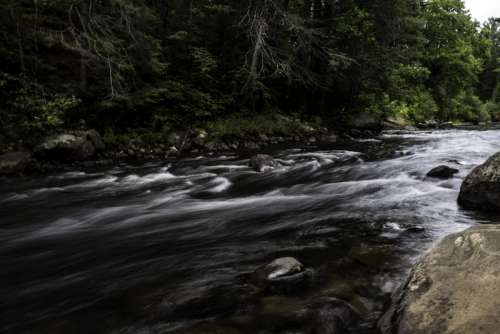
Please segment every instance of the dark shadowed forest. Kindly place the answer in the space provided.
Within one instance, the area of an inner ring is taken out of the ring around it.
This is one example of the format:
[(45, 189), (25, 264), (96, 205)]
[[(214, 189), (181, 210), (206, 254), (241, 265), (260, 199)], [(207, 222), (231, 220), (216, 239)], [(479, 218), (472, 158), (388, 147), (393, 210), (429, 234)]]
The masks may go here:
[(493, 18), (483, 24), (474, 21), (461, 0), (377, 0), (247, 0), (243, 1), (203, 0), (142, 1), (130, 0), (28, 0), (18, 1), (2, 0), (0, 30), (0, 142), (31, 146), (40, 138), (65, 129), (96, 128), (108, 142), (126, 141), (135, 136), (151, 142), (162, 141), (173, 129), (204, 128), (214, 137), (244, 133), (284, 133), (321, 125), (333, 128), (356, 127), (361, 123), (373, 123), (388, 117), (411, 123), (433, 120), (442, 122), (449, 121), (481, 122), (496, 121), (500, 116), (499, 71), (500, 21)]

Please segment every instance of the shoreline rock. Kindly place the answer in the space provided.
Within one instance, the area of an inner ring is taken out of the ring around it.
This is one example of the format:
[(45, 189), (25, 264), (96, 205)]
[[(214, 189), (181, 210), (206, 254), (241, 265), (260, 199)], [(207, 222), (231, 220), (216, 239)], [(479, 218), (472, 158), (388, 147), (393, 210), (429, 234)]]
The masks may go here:
[(49, 137), (43, 141), (40, 145), (36, 146), (33, 152), (34, 157), (38, 160), (43, 161), (87, 161), (95, 157), (98, 152), (105, 149), (104, 143), (99, 133), (93, 129), (88, 131), (78, 131), (71, 133), (63, 133)]
[(478, 225), (459, 233), (449, 235), (431, 249), (415, 266), (405, 284), (394, 294), (391, 306), (379, 322), (379, 328), (383, 334), (406, 334), (451, 333), (458, 334), (481, 333), (498, 333), (498, 320), (500, 316), (500, 308), (498, 302), (500, 295), (500, 225)]

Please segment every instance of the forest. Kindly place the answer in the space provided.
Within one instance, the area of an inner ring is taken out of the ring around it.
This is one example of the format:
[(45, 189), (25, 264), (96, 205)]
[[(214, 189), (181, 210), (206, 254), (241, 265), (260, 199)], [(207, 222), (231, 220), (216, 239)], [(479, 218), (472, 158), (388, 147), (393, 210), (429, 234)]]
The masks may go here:
[(334, 128), (349, 127), (352, 119), (363, 117), (380, 120), (390, 117), (412, 123), (429, 121), (446, 122), (487, 122), (500, 120), (500, 89), (499, 80), (500, 20), (493, 18), (481, 24), (472, 19), (462, 0), (249, 0), (239, 1), (217, 0), (21, 0), (1, 0), (0, 5), (0, 88), (0, 142), (31, 146), (40, 138), (64, 129), (95, 128), (110, 142), (121, 136), (143, 135), (152, 141), (162, 140), (172, 129), (202, 127), (217, 135), (250, 131), (285, 131), (301, 122)]

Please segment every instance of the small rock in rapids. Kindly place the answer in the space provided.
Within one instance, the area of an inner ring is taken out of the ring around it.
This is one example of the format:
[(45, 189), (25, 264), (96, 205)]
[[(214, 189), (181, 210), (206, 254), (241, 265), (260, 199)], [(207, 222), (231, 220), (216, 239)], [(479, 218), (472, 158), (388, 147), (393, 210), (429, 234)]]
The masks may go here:
[(430, 177), (437, 178), (445, 179), (453, 177), (453, 175), (459, 173), (459, 170), (443, 165), (432, 169), (432, 170), (428, 172), (426, 176)]
[(254, 278), (257, 285), (265, 288), (277, 293), (286, 293), (291, 292), (304, 286), (312, 275), (312, 270), (304, 268), (304, 265), (294, 258), (290, 257), (285, 257), (283, 258), (279, 258), (266, 265), (259, 268), (254, 272)]
[(271, 170), (277, 167), (280, 165), (272, 156), (264, 154), (258, 154), (250, 158), (249, 164), (251, 168), (258, 172), (263, 172)]

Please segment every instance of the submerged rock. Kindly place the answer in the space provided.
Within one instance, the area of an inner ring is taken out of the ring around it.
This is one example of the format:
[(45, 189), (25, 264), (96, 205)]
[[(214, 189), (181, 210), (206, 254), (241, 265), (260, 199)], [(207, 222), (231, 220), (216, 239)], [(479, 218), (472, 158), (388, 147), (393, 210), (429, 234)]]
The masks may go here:
[(251, 168), (258, 172), (263, 172), (268, 171), (280, 166), (280, 165), (272, 156), (264, 154), (258, 154), (250, 158), (249, 164)]
[(31, 163), (31, 155), (27, 152), (11, 152), (1, 155), (0, 156), (0, 175), (4, 175), (21, 174), (28, 168)]
[(389, 247), (382, 245), (372, 245), (364, 243), (361, 243), (352, 247), (349, 253), (350, 258), (358, 262), (367, 266), (374, 267), (382, 267), (387, 260), (390, 253)]
[(459, 171), (459, 170), (449, 167), (445, 165), (441, 165), (441, 166), (436, 167), (429, 171), (426, 176), (435, 178), (439, 178), (444, 179), (454, 177), (452, 176), (460, 172)]
[(379, 322), (379, 326), (383, 334), (409, 334), (448, 333), (460, 334), (479, 333), (498, 333), (498, 320), (500, 316), (500, 309), (497, 304), (500, 297), (500, 225), (479, 225), (471, 228), (461, 233), (454, 234), (447, 237), (436, 246), (416, 265), (407, 281), (394, 296), (392, 305)]
[(360, 318), (358, 313), (351, 305), (344, 301), (333, 297), (322, 297), (309, 305), (304, 313), (304, 321), (310, 325), (306, 333), (327, 334), (334, 334), (349, 333), (349, 330)]
[(304, 265), (294, 258), (290, 257), (286, 257), (282, 258), (279, 258), (257, 269), (254, 273), (254, 282), (259, 286), (277, 293), (287, 293), (299, 289), (307, 284), (312, 275), (312, 271), (304, 267)]
[(489, 211), (500, 211), (500, 153), (497, 153), (488, 159), (484, 164), (477, 167), (466, 177), (461, 187), (458, 199), (458, 203), (465, 208), (470, 209), (477, 209)]

